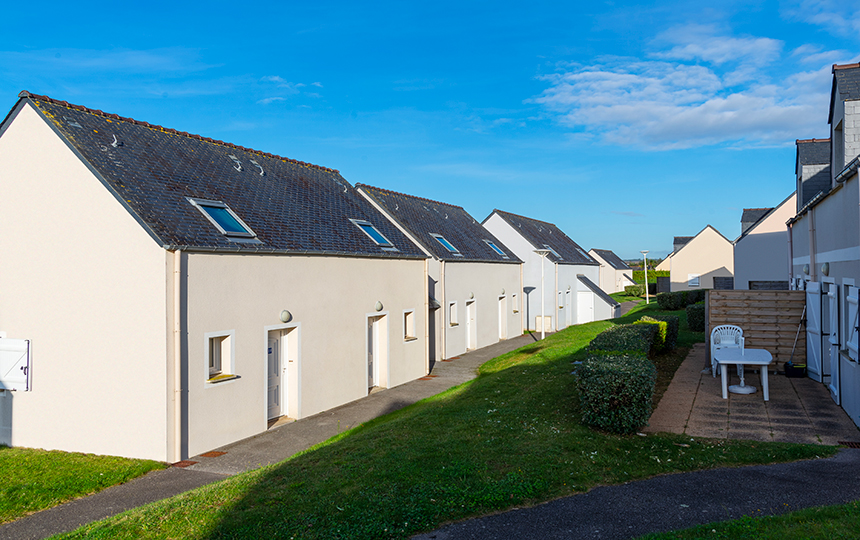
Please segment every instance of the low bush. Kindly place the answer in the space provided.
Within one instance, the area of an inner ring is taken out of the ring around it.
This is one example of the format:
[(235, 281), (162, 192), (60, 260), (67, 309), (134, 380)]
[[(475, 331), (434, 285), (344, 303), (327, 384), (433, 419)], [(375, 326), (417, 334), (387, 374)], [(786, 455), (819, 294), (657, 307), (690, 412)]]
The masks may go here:
[[(652, 412), (652, 400), (656, 378), (656, 369), (654, 364), (640, 354), (600, 355), (591, 355), (583, 363), (578, 372), (578, 379), (582, 420), (584, 424), (617, 434), (627, 434), (636, 432), (641, 426), (646, 425)], [(641, 327), (656, 327), (649, 324)]]
[(644, 316), (632, 324), (651, 324), (656, 326), (657, 330), (654, 335), (653, 345), (652, 348), (654, 352), (659, 352), (667, 349), (667, 337), (668, 323), (648, 316)]
[(625, 324), (611, 327), (597, 335), (586, 348), (590, 352), (598, 351), (623, 353), (628, 352), (636, 352), (647, 355), (651, 350), (655, 340), (654, 336), (657, 331), (657, 326), (652, 324), (642, 325)]
[(640, 284), (638, 285), (633, 285), (625, 286), (624, 290), (627, 295), (634, 296), (641, 296), (645, 294), (644, 284)]
[(670, 292), (668, 293), (662, 293), (657, 296), (657, 302), (661, 309), (669, 311), (674, 311), (683, 309), (688, 305), (697, 303), (705, 300), (706, 289), (695, 289), (697, 290)]
[(687, 323), (688, 327), (691, 331), (704, 332), (705, 328), (705, 307), (704, 303), (698, 303), (686, 307)]
[(643, 317), (639, 320), (646, 320), (650, 319), (658, 321), (663, 321), (667, 323), (665, 342), (665, 350), (673, 350), (677, 347), (677, 343), (680, 327), (680, 317), (676, 315), (660, 314), (651, 314), (653, 315)]
[(687, 305), (694, 304), (705, 301), (706, 293), (706, 289), (697, 289), (693, 290), (687, 291)]

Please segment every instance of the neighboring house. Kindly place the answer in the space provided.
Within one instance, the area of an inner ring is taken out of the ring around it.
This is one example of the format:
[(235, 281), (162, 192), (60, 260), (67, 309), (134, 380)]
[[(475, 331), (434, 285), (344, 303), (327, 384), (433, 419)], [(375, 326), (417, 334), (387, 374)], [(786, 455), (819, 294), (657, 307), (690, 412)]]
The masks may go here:
[(742, 216), (742, 234), (734, 241), (734, 288), (756, 290), (789, 290), (788, 237), (785, 222), (796, 214), (796, 194), (792, 193), (775, 208), (755, 209), (744, 209)]
[(610, 250), (592, 248), (588, 253), (593, 259), (600, 263), (600, 278), (599, 285), (603, 291), (610, 294), (616, 292), (623, 291), (626, 286), (636, 284), (632, 277), (633, 271), (631, 267)]
[[(510, 248), (523, 262), (523, 305), (525, 322), (530, 330), (541, 331), (541, 293), (544, 301), (543, 328), (548, 331), (561, 330), (571, 325), (617, 317), (621, 306), (598, 287), (600, 266), (598, 262), (553, 224), (498, 210), (494, 210), (483, 222), (483, 226)], [(538, 249), (550, 251), (544, 258), (534, 251)], [(540, 293), (542, 268), (544, 275), (544, 292)]]
[(675, 237), (675, 249), (670, 259), (670, 286), (672, 292), (687, 290), (700, 289), (726, 288), (724, 284), (733, 277), (733, 243), (711, 226), (708, 225), (693, 237)]
[(671, 257), (688, 242), (695, 237), (689, 236), (675, 236), (673, 239), (673, 251), (667, 255), (655, 269), (658, 271), (671, 271)]
[(429, 258), (428, 284), (430, 300), (429, 313), (429, 341), (431, 361), (451, 358), (470, 350), (487, 346), (507, 338), (521, 335), (523, 322), (520, 309), (522, 282), (521, 261), (508, 247), (484, 228), (461, 207), (365, 185), (359, 184), (355, 187), (395, 225), (420, 247)]
[(427, 374), (426, 333), (427, 292), (424, 253), (359, 194), (337, 171), (22, 92), (19, 101), (0, 126), (0, 253), (0, 385), (0, 440), (2, 444), (176, 461), (265, 431), (269, 420), (284, 415), (299, 419), (363, 397), (375, 386), (392, 387)]
[[(858, 343), (858, 288), (860, 281), (860, 196), (858, 173), (860, 161), (860, 64), (832, 66), (832, 88), (828, 119), (830, 131), (829, 183), (810, 197), (788, 223), (790, 243), (789, 247), (793, 288), (806, 290), (807, 370), (810, 377), (827, 385), (834, 400), (842, 406), (856, 424), (860, 426), (860, 347)], [(806, 198), (809, 192), (801, 180), (809, 175), (820, 179), (825, 169), (820, 162), (815, 164), (820, 170), (816, 172), (806, 170), (808, 144), (798, 143), (797, 150), (799, 185), (798, 198)]]
[(831, 184), (831, 170), (830, 166), (831, 152), (831, 139), (818, 139), (796, 140), (796, 211), (798, 212), (816, 196), (820, 193), (829, 191)]
[(670, 271), (671, 265), (670, 261), (671, 257), (674, 252), (672, 252), (663, 259), (653, 270), (660, 271)]

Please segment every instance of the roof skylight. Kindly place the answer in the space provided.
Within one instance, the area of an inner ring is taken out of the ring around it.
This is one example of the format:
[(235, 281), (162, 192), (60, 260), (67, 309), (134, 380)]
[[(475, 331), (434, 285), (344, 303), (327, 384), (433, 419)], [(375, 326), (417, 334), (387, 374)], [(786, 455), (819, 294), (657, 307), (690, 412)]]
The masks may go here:
[(374, 225), (364, 220), (351, 219), (349, 220), (353, 223), (378, 245), (382, 247), (383, 250), (388, 251), (398, 251), (390, 241), (376, 229)]
[(450, 242), (441, 235), (434, 233), (430, 233), (438, 242), (450, 252), (456, 255), (461, 256), (458, 249), (453, 246)]
[(505, 259), (509, 258), (504, 251), (501, 250), (496, 244), (489, 240), (484, 240), (490, 248), (491, 248), (499, 255)]
[(239, 218), (237, 214), (224, 203), (220, 201), (188, 198), (189, 202), (201, 211), (206, 218), (223, 234), (228, 237), (251, 238), (256, 237), (256, 234)]
[(560, 260), (564, 260), (563, 259), (552, 247), (547, 244), (544, 244), (544, 248), (548, 249), (554, 256)]

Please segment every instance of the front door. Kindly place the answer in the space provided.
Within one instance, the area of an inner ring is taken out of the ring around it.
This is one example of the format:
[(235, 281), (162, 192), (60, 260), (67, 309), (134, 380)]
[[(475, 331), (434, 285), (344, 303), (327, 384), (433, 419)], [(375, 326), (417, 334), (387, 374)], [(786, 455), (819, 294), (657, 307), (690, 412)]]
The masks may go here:
[(368, 379), (368, 388), (372, 388), (376, 386), (375, 367), (375, 359), (378, 355), (378, 334), (375, 317), (369, 317), (367, 320), (367, 357)]
[(470, 301), (466, 303), (466, 339), (467, 341), (466, 346), (467, 350), (476, 349), (476, 337), (475, 314), (475, 301)]
[(809, 377), (818, 382), (823, 382), (822, 363), (821, 354), (822, 350), (821, 327), (821, 285), (817, 282), (808, 282), (806, 292), (807, 318), (807, 370)]
[(593, 314), (593, 296), (591, 292), (585, 291), (577, 291), (577, 323), (580, 324), (594, 321)]
[(499, 327), (499, 339), (502, 340), (506, 339), (507, 335), (507, 303), (506, 296), (499, 297), (499, 322), (498, 320)]
[(827, 341), (826, 350), (828, 354), (830, 382), (829, 387), (832, 397), (836, 404), (840, 404), (839, 387), (839, 331), (838, 286), (835, 284), (829, 284), (827, 291), (828, 319), (828, 331), (829, 337)]
[(267, 390), (268, 402), (268, 418), (270, 419), (282, 416), (281, 395), (281, 374), (282, 368), (279, 331), (276, 333), (270, 333), (268, 340), (267, 364), (268, 366), (268, 386)]

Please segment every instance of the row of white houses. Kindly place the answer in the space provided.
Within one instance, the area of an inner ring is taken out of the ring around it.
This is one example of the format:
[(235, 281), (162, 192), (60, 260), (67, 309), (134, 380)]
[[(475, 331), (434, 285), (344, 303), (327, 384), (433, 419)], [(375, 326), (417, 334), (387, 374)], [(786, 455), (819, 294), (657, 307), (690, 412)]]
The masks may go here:
[[(392, 387), (426, 375), (435, 362), (521, 334), (525, 328), (558, 331), (570, 325), (617, 316), (619, 305), (599, 288), (601, 264), (552, 224), (496, 210), (481, 225), (460, 207), (364, 185), (352, 186), (337, 171), (22, 92), (19, 101), (0, 126), (0, 254), (0, 444), (177, 461), (267, 430), (270, 420), (283, 416), (300, 419), (368, 395), (373, 387)], [(541, 292), (546, 314), (541, 320)], [(534, 250), (547, 250), (544, 260)]]

